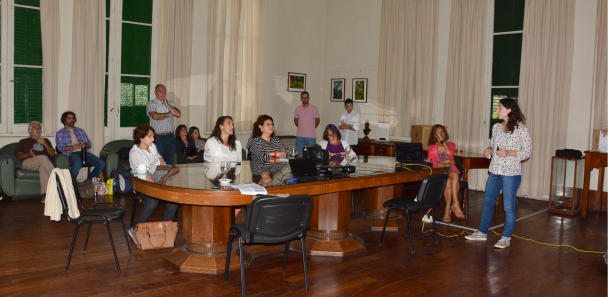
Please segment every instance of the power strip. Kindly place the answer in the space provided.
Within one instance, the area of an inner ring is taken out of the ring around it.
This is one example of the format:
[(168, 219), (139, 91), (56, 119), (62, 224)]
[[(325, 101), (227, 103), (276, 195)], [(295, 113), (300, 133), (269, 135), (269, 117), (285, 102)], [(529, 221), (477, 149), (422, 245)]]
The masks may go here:
[(433, 218), (429, 215), (428, 214), (426, 215), (422, 218), (423, 223), (424, 222), (432, 223), (433, 222)]

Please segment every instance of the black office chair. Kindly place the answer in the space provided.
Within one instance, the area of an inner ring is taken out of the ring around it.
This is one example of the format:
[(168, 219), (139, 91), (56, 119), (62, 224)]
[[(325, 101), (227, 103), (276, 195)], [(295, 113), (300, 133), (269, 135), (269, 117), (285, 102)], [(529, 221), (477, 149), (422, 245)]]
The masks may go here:
[[(411, 250), (412, 255), (414, 252), (411, 228), (411, 217), (413, 212), (425, 211), (431, 209), (433, 218), (435, 217), (434, 208), (443, 199), (445, 187), (448, 179), (448, 174), (443, 173), (428, 176), (423, 180), (417, 196), (396, 198), (387, 201), (382, 205), (389, 208), (386, 217), (386, 218), (379, 245), (381, 246), (391, 210), (396, 209), (401, 209), (406, 212), (408, 221), (408, 232)], [(435, 242), (438, 243), (437, 234), (437, 230), (435, 220), (433, 220), (433, 226)]]
[[(64, 212), (69, 221), (76, 223), (76, 224), (65, 273), (68, 272), (72, 254), (80, 223), (87, 222), (89, 223), (87, 234), (83, 251), (85, 254), (92, 225), (93, 222), (101, 222), (106, 225), (110, 240), (117, 268), (119, 273), (121, 272), (118, 259), (116, 253), (111, 232), (109, 225), (109, 221), (116, 221), (120, 220), (125, 238), (130, 254), (131, 254), (130, 246), (123, 220), (125, 210), (114, 203), (96, 203), (93, 208), (88, 209), (83, 206), (79, 192), (74, 190), (77, 201), (81, 209), (79, 218), (71, 218), (68, 211), (70, 206), (67, 203), (64, 191), (58, 176), (56, 182), (57, 186), (58, 194)], [(72, 176), (72, 187), (77, 189), (75, 176)], [(112, 205), (115, 207), (107, 208), (97, 208), (98, 205)]]
[(468, 220), (469, 214), (469, 195), (468, 182), (462, 180), (464, 173), (463, 164), (461, 159), (459, 158), (454, 158), (456, 167), (460, 173), (459, 174), (459, 183), (460, 187), (459, 194), (459, 203), (461, 207), (461, 209), (465, 209), (465, 220)]
[(295, 195), (285, 198), (281, 198), (274, 196), (263, 196), (253, 200), (248, 210), (245, 224), (238, 224), (234, 225), (230, 228), (227, 249), (226, 265), (224, 282), (228, 282), (229, 268), (233, 239), (236, 235), (239, 240), (240, 266), (242, 290), (242, 296), (246, 296), (243, 244), (275, 244), (285, 242), (285, 250), (283, 268), (282, 273), (285, 273), (288, 255), (289, 245), (291, 241), (299, 238), (301, 242), (306, 290), (309, 290), (306, 255), (305, 240), (311, 217), (313, 206), (313, 201), (310, 195), (305, 194), (303, 195)]

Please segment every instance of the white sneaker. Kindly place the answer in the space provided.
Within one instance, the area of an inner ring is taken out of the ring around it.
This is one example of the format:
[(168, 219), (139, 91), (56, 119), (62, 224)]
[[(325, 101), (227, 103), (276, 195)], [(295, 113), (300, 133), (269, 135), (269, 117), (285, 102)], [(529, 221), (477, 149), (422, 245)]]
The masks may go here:
[(504, 249), (510, 245), (510, 240), (502, 239), (502, 238), (493, 246), (496, 248)]
[(135, 230), (132, 228), (130, 228), (128, 232), (128, 233), (135, 244), (137, 247), (138, 245), (138, 243), (135, 236)]
[(479, 231), (475, 231), (474, 233), (470, 235), (466, 235), (465, 238), (465, 239), (470, 240), (484, 241), (487, 240), (487, 235), (485, 235)]

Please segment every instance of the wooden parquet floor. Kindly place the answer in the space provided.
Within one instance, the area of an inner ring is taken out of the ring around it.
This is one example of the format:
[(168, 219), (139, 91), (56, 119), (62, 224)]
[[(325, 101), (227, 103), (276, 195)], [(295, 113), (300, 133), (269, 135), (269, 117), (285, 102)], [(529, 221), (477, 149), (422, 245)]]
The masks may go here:
[[(487, 242), (467, 242), (462, 235), (451, 241), (444, 240), (437, 245), (432, 240), (421, 238), (422, 214), (416, 215), (413, 224), (415, 255), (410, 253), (409, 242), (401, 232), (387, 232), (383, 246), (378, 246), (380, 232), (361, 232), (366, 219), (363, 215), (362, 195), (356, 195), (357, 214), (353, 216), (351, 230), (364, 239), (366, 248), (364, 252), (344, 258), (309, 256), (310, 291), (305, 291), (301, 253), (290, 251), (286, 275), (281, 274), (283, 254), (276, 253), (255, 258), (246, 270), (247, 293), (251, 296), (462, 296), (607, 296), (607, 268), (601, 254), (582, 253), (566, 247), (553, 247), (513, 238), (510, 248), (498, 250), (492, 246), (501, 237), (492, 233)], [(134, 249), (130, 256), (119, 222), (110, 224), (122, 271), (117, 273), (105, 226), (98, 224), (93, 226), (86, 254), (82, 253), (87, 227), (80, 229), (69, 273), (64, 272), (74, 228), (65, 218), (60, 222), (53, 222), (43, 215), (44, 206), (39, 200), (13, 201), (5, 197), (0, 203), (0, 226), (2, 237), (2, 251), (0, 255), (0, 296), (121, 296), (130, 295), (153, 296), (237, 296), (241, 293), (239, 271), (231, 272), (228, 284), (223, 282), (223, 275), (205, 275), (180, 273), (166, 264), (163, 257), (171, 250), (141, 251)], [(607, 213), (591, 212), (585, 221), (579, 217), (558, 216), (544, 212), (538, 215), (516, 222), (515, 235), (547, 243), (569, 244), (583, 250), (607, 251)], [(452, 218), (454, 224), (476, 228), (479, 223), (483, 193), (471, 191), (470, 220), (466, 221)], [(518, 198), (518, 218), (547, 208), (546, 202)], [(126, 209), (125, 224), (129, 224), (133, 195), (116, 195), (113, 200)], [(439, 230), (442, 234), (453, 235), (461, 233), (461, 228), (441, 226)], [(496, 211), (493, 226), (503, 223), (505, 215), (500, 206)], [(151, 220), (161, 220), (164, 208), (162, 203)], [(176, 245), (184, 244), (180, 231)], [(90, 198), (85, 204), (90, 206), (95, 202)], [(236, 222), (244, 220), (241, 213)]]

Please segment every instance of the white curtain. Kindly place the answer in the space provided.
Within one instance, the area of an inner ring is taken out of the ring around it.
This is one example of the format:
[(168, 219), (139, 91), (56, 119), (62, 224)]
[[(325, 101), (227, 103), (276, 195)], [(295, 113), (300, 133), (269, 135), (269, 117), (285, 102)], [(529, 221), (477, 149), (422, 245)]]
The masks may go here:
[(390, 134), (398, 137), (409, 136), (411, 125), (432, 124), (432, 120), (436, 73), (438, 22), (438, 1), (398, 0), (384, 0), (382, 4), (380, 47), (378, 77), (378, 107), (380, 122), (390, 123)]
[[(487, 98), (484, 94), (484, 66), (487, 0), (456, 0), (452, 2), (448, 58), (448, 66), (445, 105), (444, 123), (448, 128), (450, 138), (456, 145), (457, 149), (470, 152), (477, 152), (485, 145), (481, 142), (480, 127), (483, 123), (484, 107)], [(472, 185), (477, 185), (478, 178), (477, 174), (471, 174), (468, 181)]]
[(106, 47), (106, 1), (74, 0), (74, 17), (72, 39), (72, 64), (70, 82), (70, 89), (68, 103), (69, 109), (75, 113), (78, 121), (77, 126), (85, 130), (93, 145), (91, 151), (96, 154), (103, 146), (105, 71)]
[(218, 117), (225, 115), (233, 116), (236, 131), (251, 130), (254, 122), (261, 111), (263, 68), (264, 14), (265, 6), (265, 0), (210, 0), (207, 45), (207, 64), (208, 84), (206, 114), (206, 133), (210, 133), (213, 128)]
[(574, 35), (574, 15), (575, 5), (574, 0), (527, 0), (525, 6), (520, 82), (519, 103), (527, 119), (527, 125), (531, 135), (533, 150), (531, 158), (522, 164), (522, 181), (519, 193), (523, 195), (541, 196), (549, 194), (551, 166), (551, 159), (556, 149), (564, 148), (566, 144), (568, 111), (572, 70)]
[(159, 12), (159, 60), (158, 83), (165, 85), (167, 92), (167, 98), (174, 101), (181, 112), (181, 117), (176, 119), (176, 126), (180, 124), (189, 125), (189, 116), (188, 112), (190, 93), (190, 78), (191, 72), (192, 50), (193, 10), (194, 4), (193, 0), (161, 0)]
[(45, 134), (53, 134), (57, 131), (59, 126), (58, 111), (58, 97), (59, 53), (60, 30), (59, 21), (59, 0), (46, 0), (40, 2), (40, 14), (43, 61), (43, 85), (42, 94), (43, 98), (42, 102), (43, 106), (43, 126)]
[(593, 129), (607, 129), (608, 125), (608, 114), (607, 110), (608, 106), (607, 101), (607, 88), (606, 84), (607, 78), (607, 20), (607, 0), (598, 0), (597, 11), (596, 50), (594, 84), (594, 99)]

